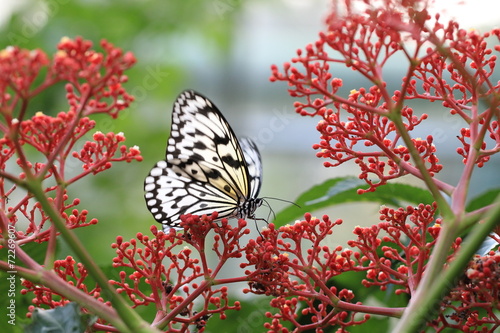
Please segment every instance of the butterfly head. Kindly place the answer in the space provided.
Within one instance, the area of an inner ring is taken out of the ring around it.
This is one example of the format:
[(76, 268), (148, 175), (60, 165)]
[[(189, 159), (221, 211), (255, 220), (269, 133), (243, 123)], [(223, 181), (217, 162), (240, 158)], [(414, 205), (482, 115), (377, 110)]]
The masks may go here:
[(238, 207), (237, 216), (239, 218), (245, 219), (246, 217), (255, 218), (254, 213), (256, 209), (262, 205), (263, 201), (263, 199), (259, 198), (248, 198), (243, 204)]

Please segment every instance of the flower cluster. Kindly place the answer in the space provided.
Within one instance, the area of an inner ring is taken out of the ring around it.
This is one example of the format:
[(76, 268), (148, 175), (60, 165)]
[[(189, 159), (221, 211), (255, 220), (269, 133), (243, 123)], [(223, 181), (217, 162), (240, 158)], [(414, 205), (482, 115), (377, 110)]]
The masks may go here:
[[(30, 179), (42, 179), (49, 183), (52, 178), (55, 184), (70, 184), (90, 173), (95, 174), (109, 168), (112, 162), (142, 160), (138, 147), (128, 148), (120, 144), (125, 140), (123, 134), (90, 134), (95, 126), (95, 121), (86, 117), (92, 113), (103, 112), (113, 117), (130, 104), (133, 98), (127, 94), (121, 84), (127, 80), (122, 73), (136, 62), (130, 53), (124, 53), (104, 40), (101, 44), (106, 53), (102, 54), (91, 49), (92, 43), (79, 38), (72, 40), (64, 37), (58, 46), (59, 50), (52, 61), (40, 50), (31, 51), (10, 47), (0, 52), (0, 94), (2, 98), (2, 115), (5, 121), (0, 124), (0, 128), (4, 134), (0, 141), (1, 148), (0, 165), (1, 180), (0, 191), (6, 212), (4, 221), (16, 226), (17, 238), (20, 244), (34, 240), (38, 242), (49, 240), (50, 229), (46, 228), (49, 218), (39, 202), (35, 202), (29, 193), (11, 207), (6, 205), (9, 197), (20, 194), (19, 186)], [(54, 83), (67, 81), (66, 87), (69, 110), (53, 116), (38, 112), (31, 117), (27, 115), (28, 105), (31, 99)], [(67, 227), (71, 229), (97, 223), (95, 219), (87, 222), (87, 211), (67, 213), (68, 209), (78, 205), (79, 199), (74, 199), (69, 205), (65, 188), (58, 186), (48, 186), (43, 189), (48, 194), (53, 194), (48, 199), (66, 221)], [(76, 158), (82, 162), (83, 171), (71, 178), (67, 177), (67, 164), (69, 158)], [(6, 166), (15, 153), (18, 157), (17, 164), (20, 170), (16, 174), (11, 167), (9, 172)], [(45, 157), (39, 162), (31, 163), (30, 159), (39, 158), (30, 154), (31, 146)], [(91, 139), (95, 141), (87, 141), (79, 151), (75, 151), (79, 140)], [(35, 86), (35, 79), (39, 78), (45, 67), (46, 73), (42, 81)], [(7, 230), (7, 225), (1, 224), (0, 229)]]
[[(240, 266), (246, 269), (245, 273), (250, 281), (249, 288), (243, 292), (275, 296), (269, 304), (278, 310), (276, 314), (266, 313), (272, 320), (264, 326), (272, 331), (286, 331), (284, 323), (291, 322), (296, 329), (304, 330), (313, 329), (334, 325), (346, 326), (359, 325), (370, 318), (366, 315), (363, 319), (355, 318), (355, 306), (351, 314), (341, 307), (352, 302), (355, 296), (350, 290), (340, 289), (328, 283), (333, 277), (350, 270), (352, 264), (344, 254), (342, 247), (332, 249), (324, 244), (326, 238), (331, 235), (335, 226), (341, 224), (342, 220), (332, 221), (326, 215), (321, 219), (314, 218), (307, 213), (304, 220), (275, 229), (273, 224), (262, 231), (262, 236), (255, 241), (250, 241), (245, 249), (247, 261)], [(297, 320), (299, 314), (311, 316), (311, 322), (304, 324)]]
[[(142, 161), (142, 158), (137, 147), (128, 148), (124, 145), (118, 145), (125, 140), (123, 133), (116, 134), (112, 132), (107, 133), (106, 135), (101, 132), (96, 132), (93, 136), (94, 141), (87, 141), (84, 145), (80, 152), (73, 152), (73, 157), (79, 159), (83, 164), (83, 168), (86, 172), (90, 172), (96, 174), (110, 168), (113, 161), (123, 161), (130, 162), (134, 160)], [(115, 156), (119, 150), (118, 158)]]
[[(31, 242), (35, 242), (39, 243), (49, 241), (51, 237), (51, 229), (46, 227), (50, 222), (50, 219), (39, 203), (35, 203), (31, 207), (29, 199), (22, 202), (18, 208), (18, 214), (12, 216), (10, 221), (11, 225), (17, 225), (17, 221), (22, 218), (30, 221), (25, 231), (17, 230), (17, 240), (19, 245), (25, 244)], [(79, 210), (75, 207), (80, 204), (80, 199), (73, 199), (71, 202), (67, 203), (69, 197), (65, 192), (63, 195), (63, 203), (61, 207), (61, 215), (66, 222), (66, 227), (69, 229), (73, 229), (93, 225), (97, 223), (97, 219), (93, 218), (88, 221), (88, 211), (85, 209)], [(50, 197), (49, 202), (54, 204), (54, 200)], [(9, 208), (9, 212), (14, 211), (14, 208)], [(47, 193), (55, 192), (53, 190), (48, 190)], [(55, 235), (59, 235), (58, 231)]]
[[(73, 257), (69, 256), (64, 259), (54, 261), (54, 270), (59, 278), (64, 282), (72, 285), (102, 302), (105, 302), (101, 297), (101, 288), (94, 284), (94, 287), (89, 287), (87, 279), (88, 277), (88, 273), (81, 263), (77, 263)], [(26, 288), (21, 291), (23, 294), (32, 293), (35, 297), (31, 302), (35, 305), (30, 307), (30, 311), (34, 311), (35, 307), (48, 306), (49, 308), (53, 308), (64, 305), (70, 302), (67, 298), (42, 285), (37, 284), (27, 280), (23, 280), (22, 285)], [(107, 301), (106, 304), (111, 305)]]
[[(26, 50), (13, 46), (0, 51), (0, 116), (4, 119), (0, 123), (0, 206), (0, 249), (15, 253), (15, 260), (0, 261), (0, 269), (10, 271), (15, 271), (23, 277), (24, 294), (34, 293), (30, 312), (36, 307), (58, 307), (76, 299), (86, 306), (84, 311), (105, 313), (93, 327), (101, 329), (105, 322), (104, 318), (113, 320), (114, 314), (109, 302), (100, 296), (107, 293), (102, 284), (98, 287), (95, 280), (89, 283), (89, 267), (69, 257), (63, 260), (54, 260), (57, 240), (62, 235), (71, 236), (71, 229), (89, 226), (97, 223), (97, 219), (89, 218), (88, 210), (79, 208), (80, 200), (69, 196), (67, 188), (79, 179), (108, 169), (113, 162), (142, 161), (138, 147), (127, 148), (122, 142), (126, 140), (123, 134), (92, 132), (96, 122), (88, 117), (96, 113), (104, 113), (114, 118), (134, 100), (121, 85), (127, 81), (124, 72), (136, 62), (132, 53), (126, 53), (105, 41), (101, 42), (103, 53), (92, 50), (92, 43), (81, 38), (72, 39), (63, 38), (59, 44), (57, 53), (51, 58), (40, 50)], [(32, 99), (57, 83), (65, 84), (68, 110), (55, 114), (52, 110), (45, 110), (30, 114)], [(23, 244), (47, 242), (47, 246), (36, 245), (37, 252), (41, 247), (46, 252), (37, 254), (45, 257), (44, 264), (49, 267), (44, 268), (31, 257), (33, 249)], [(66, 238), (73, 245), (76, 241)], [(113, 328), (106, 324), (104, 329)]]
[[(470, 263), (467, 268), (465, 276), (460, 280), (456, 288), (446, 297), (441, 305), (441, 313), (451, 313), (448, 316), (441, 314), (438, 319), (429, 323), (429, 325), (437, 329), (441, 329), (445, 327), (453, 328), (465, 332), (480, 331), (485, 327), (498, 327), (500, 320), (500, 306), (498, 301), (500, 298), (500, 253), (493, 251), (484, 256), (476, 255)], [(493, 308), (492, 304), (497, 304)]]
[[(353, 159), (360, 169), (360, 177), (370, 185), (369, 192), (391, 180), (409, 173), (422, 178), (423, 169), (416, 169), (409, 159), (419, 157), (431, 177), (442, 169), (433, 144), (433, 138), (430, 134), (425, 140), (405, 138), (403, 132), (410, 133), (429, 116), (424, 113), (418, 116), (405, 103), (410, 100), (441, 101), (444, 107), (449, 109), (451, 115), (456, 115), (472, 126), (463, 128), (458, 136), (462, 147), (456, 150), (464, 159), (464, 164), (470, 157), (479, 167), (485, 164), (491, 155), (499, 151), (500, 141), (497, 121), (492, 118), (499, 104), (498, 93), (500, 85), (491, 79), (497, 58), (488, 47), (487, 38), (500, 36), (498, 29), (481, 35), (476, 31), (466, 32), (454, 22), (444, 25), (439, 20), (439, 14), (432, 19), (426, 7), (417, 13), (415, 9), (423, 5), (420, 1), (390, 1), (382, 7), (365, 3), (365, 11), (359, 10), (358, 2), (344, 1), (348, 14), (340, 18), (336, 12), (327, 18), (328, 31), (320, 33), (319, 40), (297, 51), (297, 56), (283, 66), (283, 72), (273, 65), (271, 81), (288, 81), (290, 96), (306, 99), (295, 102), (296, 111), (301, 115), (318, 116), (322, 118), (317, 127), (321, 135), (321, 141), (313, 147), (321, 151), (316, 156), (329, 159), (324, 166), (333, 167)], [(409, 65), (400, 90), (389, 91), (383, 69), (397, 54), (407, 58)], [(368, 88), (352, 89), (347, 97), (342, 96), (343, 79), (333, 77), (332, 72), (339, 64), (343, 64), (374, 84)], [(488, 106), (482, 113), (477, 107), (480, 101), (484, 101)], [(493, 140), (489, 149), (483, 139), (486, 134)], [(372, 175), (378, 180), (369, 180)], [(445, 45), (451, 46), (443, 51)]]
[[(39, 74), (42, 68), (47, 67), (50, 63), (48, 56), (42, 50), (33, 50), (21, 49), (14, 46), (10, 46), (0, 52), (0, 100), (4, 109), (10, 103), (17, 103), (17, 99), (25, 99), (33, 96), (33, 92), (30, 90), (32, 85)], [(50, 85), (56, 82), (57, 79), (51, 77), (46, 79), (46, 85)], [(14, 99), (9, 90), (15, 93)]]
[[(117, 254), (113, 261), (113, 267), (124, 269), (120, 274), (120, 280), (110, 282), (118, 287), (118, 292), (126, 294), (133, 304), (133, 308), (155, 303), (157, 313), (153, 324), (159, 327), (168, 327), (168, 332), (184, 332), (193, 326), (202, 332), (208, 318), (217, 313), (222, 320), (226, 317), (225, 311), (241, 309), (238, 301), (231, 305), (228, 296), (228, 288), (219, 281), (217, 275), (229, 259), (241, 256), (240, 238), (249, 232), (244, 221), (240, 221), (237, 227), (232, 228), (225, 219), (218, 224), (212, 221), (218, 216), (214, 213), (211, 217), (184, 216), (181, 223), (185, 229), (184, 233), (176, 233), (173, 228), (167, 233), (157, 230), (156, 226), (151, 227), (154, 239), (139, 233), (136, 238), (126, 243), (120, 236), (112, 246)], [(218, 266), (214, 269), (209, 268), (205, 245), (210, 229), (215, 232), (213, 249), (219, 260)], [(202, 297), (202, 309), (196, 309), (193, 300)], [(145, 292), (143, 282), (147, 283), (149, 292)], [(182, 244), (190, 245), (185, 247), (178, 249)]]
[(105, 113), (117, 118), (118, 112), (128, 107), (134, 98), (128, 94), (121, 85), (127, 81), (127, 77), (123, 75), (124, 70), (130, 68), (136, 61), (135, 57), (129, 52), (124, 54), (121, 50), (104, 40), (100, 44), (104, 50), (104, 54), (92, 50), (92, 43), (78, 38), (74, 40), (65, 37), (58, 45), (58, 51), (54, 59), (53, 70), (59, 78), (70, 83), (67, 87), (67, 98), (72, 111), (84, 107), (83, 116), (95, 113)]
[[(395, 209), (384, 207), (380, 212), (380, 219), (385, 221), (376, 225), (364, 228), (356, 227), (353, 232), (359, 238), (348, 242), (349, 246), (359, 249), (359, 252), (353, 252), (360, 265), (355, 269), (360, 271), (360, 267), (367, 272), (366, 278), (363, 283), (366, 287), (379, 286), (381, 290), (386, 290), (388, 286), (402, 286), (404, 289), (395, 289), (395, 294), (407, 293), (411, 295), (417, 287), (425, 271), (425, 264), (428, 260), (440, 231), (440, 219), (435, 220), (436, 205), (430, 206), (421, 204), (420, 206)], [(457, 238), (450, 250), (450, 257), (457, 250), (462, 240)]]
[(46, 156), (50, 155), (60, 144), (68, 140), (68, 133), (67, 128), (68, 124), (75, 122), (74, 134), (69, 138), (71, 142), (70, 149), (81, 138), (95, 127), (95, 121), (91, 120), (87, 117), (80, 118), (76, 121), (77, 114), (70, 110), (69, 112), (61, 112), (54, 117), (46, 115), (41, 112), (36, 113), (33, 117), (20, 123), (20, 129), (19, 134), (21, 143), (30, 145)]
[[(385, 207), (380, 210), (380, 223), (371, 227), (353, 229), (357, 239), (348, 243), (353, 249), (339, 247), (331, 248), (322, 244), (334, 233), (334, 227), (341, 224), (341, 219), (333, 222), (326, 215), (321, 219), (314, 218), (308, 213), (302, 221), (277, 228), (272, 224), (262, 230), (261, 235), (242, 246), (242, 236), (249, 233), (241, 219), (237, 227), (231, 227), (224, 219), (221, 224), (213, 222), (217, 215), (206, 217), (188, 216), (183, 218), (184, 233), (175, 233), (172, 229), (168, 234), (151, 229), (155, 238), (151, 239), (141, 234), (129, 242), (124, 242), (120, 237), (114, 245), (118, 255), (113, 262), (116, 267), (131, 269), (129, 273), (122, 272), (120, 281), (112, 282), (120, 287), (120, 292), (126, 293), (136, 306), (155, 303), (158, 311), (155, 323), (168, 322), (171, 330), (175, 329), (174, 324), (194, 325), (199, 317), (239, 308), (239, 304), (229, 307), (225, 288), (210, 289), (223, 281), (216, 278), (219, 271), (229, 258), (245, 257), (242, 275), (223, 280), (225, 284), (247, 281), (248, 287), (243, 292), (273, 296), (270, 304), (278, 312), (266, 314), (272, 320), (264, 326), (272, 331), (286, 331), (284, 322), (291, 322), (296, 329), (314, 329), (334, 325), (344, 328), (366, 322), (370, 318), (369, 314), (397, 315), (402, 309), (390, 309), (364, 305), (354, 301), (356, 297), (352, 290), (338, 288), (328, 281), (335, 281), (336, 276), (350, 272), (365, 272), (366, 278), (362, 284), (367, 288), (376, 287), (386, 291), (389, 285), (399, 286), (392, 291), (401, 298), (403, 293), (412, 294), (419, 285), (432, 249), (441, 229), (439, 223), (435, 224), (436, 206), (421, 206), (393, 209)], [(210, 230), (215, 231), (213, 251), (217, 254), (219, 265), (213, 270), (206, 265), (205, 247)], [(492, 268), (498, 256), (494, 256), (480, 268), (488, 272), (491, 285), (499, 286), (498, 273)], [(204, 308), (195, 312), (191, 301), (197, 295), (206, 299)], [(461, 239), (457, 238), (449, 253), (450, 260), (461, 245)], [(152, 290), (148, 295), (140, 289), (141, 281), (146, 281)], [(311, 316), (311, 322), (304, 323), (299, 321), (299, 316)], [(459, 285), (451, 294), (463, 291)], [(366, 313), (360, 320), (355, 313)], [(432, 323), (438, 323), (444, 318), (438, 317)], [(178, 249), (183, 243), (190, 246)], [(469, 269), (470, 276), (478, 275)]]
[[(226, 310), (239, 310), (239, 302), (229, 306), (226, 286), (214, 288), (220, 284), (247, 282), (249, 287), (243, 292), (275, 296), (270, 305), (278, 310), (276, 314), (267, 314), (273, 321), (265, 326), (270, 328), (284, 321), (289, 321), (300, 327), (296, 320), (299, 302), (306, 302), (307, 306), (301, 313), (313, 315), (315, 323), (304, 325), (303, 329), (335, 324), (348, 326), (365, 322), (370, 316), (360, 320), (346, 311), (338, 311), (335, 306), (344, 305), (348, 308), (355, 295), (347, 289), (340, 290), (326, 284), (329, 279), (350, 269), (355, 264), (345, 256), (341, 247), (332, 250), (321, 245), (340, 221), (331, 222), (326, 215), (322, 220), (313, 218), (308, 213), (304, 221), (277, 229), (271, 224), (261, 232), (261, 236), (244, 244), (243, 237), (249, 233), (245, 221), (240, 220), (235, 228), (224, 219), (218, 223), (213, 222), (217, 215), (208, 216), (182, 216), (183, 233), (176, 233), (171, 229), (167, 234), (160, 232), (154, 226), (150, 229), (155, 237), (151, 239), (141, 234), (129, 242), (124, 242), (120, 236), (113, 246), (118, 253), (113, 266), (126, 269), (120, 273), (120, 281), (112, 281), (133, 303), (135, 307), (155, 303), (157, 310), (155, 324), (161, 327), (168, 326), (169, 331), (185, 331), (189, 325), (195, 325), (200, 329), (199, 319), (217, 313), (224, 319)], [(241, 276), (222, 279), (217, 276), (224, 265), (228, 265), (229, 259), (246, 257), (242, 265)], [(209, 230), (214, 231), (212, 251), (217, 255), (217, 268), (208, 268), (205, 250)], [(194, 310), (193, 300), (198, 297), (204, 298), (202, 309)], [(147, 282), (151, 291), (145, 294), (141, 281)], [(183, 243), (190, 246), (178, 249)], [(308, 248), (306, 257), (301, 252)], [(326, 306), (318, 306), (317, 301)]]

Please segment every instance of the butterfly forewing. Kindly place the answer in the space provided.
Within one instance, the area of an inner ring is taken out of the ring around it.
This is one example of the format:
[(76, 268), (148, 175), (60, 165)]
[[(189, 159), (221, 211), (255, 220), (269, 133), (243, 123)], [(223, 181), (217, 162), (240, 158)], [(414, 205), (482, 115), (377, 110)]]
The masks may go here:
[(172, 116), (172, 130), (167, 149), (166, 159), (171, 165), (189, 173), (194, 179), (204, 182), (209, 182), (214, 186), (220, 186), (221, 181), (230, 186), (230, 195), (235, 199), (239, 197), (247, 197), (249, 193), (249, 183), (248, 176), (245, 171), (244, 156), (234, 133), (218, 109), (208, 99), (191, 91), (186, 91), (176, 99)]
[(166, 151), (166, 160), (158, 162), (145, 180), (145, 195), (147, 206), (157, 221), (171, 227), (179, 227), (180, 215), (187, 214), (204, 215), (217, 211), (219, 218), (239, 216), (243, 217), (250, 216), (261, 201), (255, 201), (261, 185), (262, 167), (259, 153), (255, 144), (250, 139), (243, 139), (239, 143), (233, 131), (218, 109), (206, 98), (192, 91), (184, 91), (177, 99), (173, 107), (171, 132)]

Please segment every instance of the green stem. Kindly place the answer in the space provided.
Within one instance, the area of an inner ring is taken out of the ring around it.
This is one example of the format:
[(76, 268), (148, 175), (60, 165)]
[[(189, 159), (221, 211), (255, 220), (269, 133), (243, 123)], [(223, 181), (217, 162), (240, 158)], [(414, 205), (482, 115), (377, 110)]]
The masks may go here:
[[(117, 314), (115, 310), (103, 303), (98, 301), (82, 291), (67, 283), (61, 283), (61, 278), (52, 271), (47, 270), (42, 267), (37, 271), (31, 269), (27, 269), (23, 267), (16, 267), (14, 270), (18, 276), (35, 283), (43, 285), (58, 293), (66, 298), (74, 300), (83, 307), (92, 313), (100, 315), (98, 316), (111, 323), (120, 331), (126, 332), (128, 330), (126, 325), (122, 321), (116, 322)], [(2, 269), (8, 268), (8, 266), (2, 265)]]
[(442, 299), (443, 295), (447, 294), (455, 285), (456, 280), (462, 275), (471, 258), (480, 246), (484, 240), (495, 227), (500, 224), (500, 195), (496, 200), (496, 204), (488, 213), (484, 221), (475, 226), (462, 244), (454, 259), (443, 272), (442, 266), (437, 267), (430, 261), (446, 254), (440, 252), (448, 251), (449, 248), (443, 249), (442, 245), (448, 243), (450, 238), (454, 234), (453, 230), (447, 230), (443, 225), (443, 230), (441, 230), (439, 239), (432, 257), (428, 264), (429, 269), (439, 269), (440, 278), (432, 279), (426, 278), (431, 275), (426, 271), (424, 278), (419, 286), (417, 293), (412, 299), (403, 316), (393, 331), (393, 332), (404, 333), (417, 332), (432, 317), (432, 312)]

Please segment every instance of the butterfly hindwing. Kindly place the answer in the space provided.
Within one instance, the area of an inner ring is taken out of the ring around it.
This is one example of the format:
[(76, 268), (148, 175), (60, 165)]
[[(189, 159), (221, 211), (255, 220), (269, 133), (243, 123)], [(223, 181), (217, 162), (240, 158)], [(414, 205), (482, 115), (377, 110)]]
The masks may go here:
[(147, 205), (156, 220), (168, 227), (179, 227), (180, 215), (187, 214), (204, 215), (217, 211), (219, 218), (253, 216), (253, 210), (262, 203), (257, 197), (261, 185), (262, 167), (259, 153), (255, 144), (250, 139), (243, 139), (239, 142), (231, 128), (220, 112), (211, 101), (199, 94), (192, 91), (185, 91), (179, 95), (174, 105), (172, 116), (172, 125), (166, 153), (166, 159), (157, 163), (145, 180), (145, 196)]
[(257, 147), (255, 143), (251, 140), (247, 138), (240, 138), (239, 142), (244, 155), (250, 180), (250, 197), (256, 198), (260, 190), (262, 179), (262, 168), (261, 157)]
[(199, 215), (210, 214), (214, 211), (218, 211), (222, 217), (231, 215), (237, 206), (227, 204), (233, 199), (217, 188), (212, 186), (208, 186), (202, 182), (194, 180), (187, 175), (181, 176), (173, 171), (168, 165), (166, 161), (159, 161), (151, 171), (149, 176), (146, 179), (146, 198), (148, 207), (155, 218), (158, 221), (172, 227), (179, 227), (180, 216), (187, 213)]

